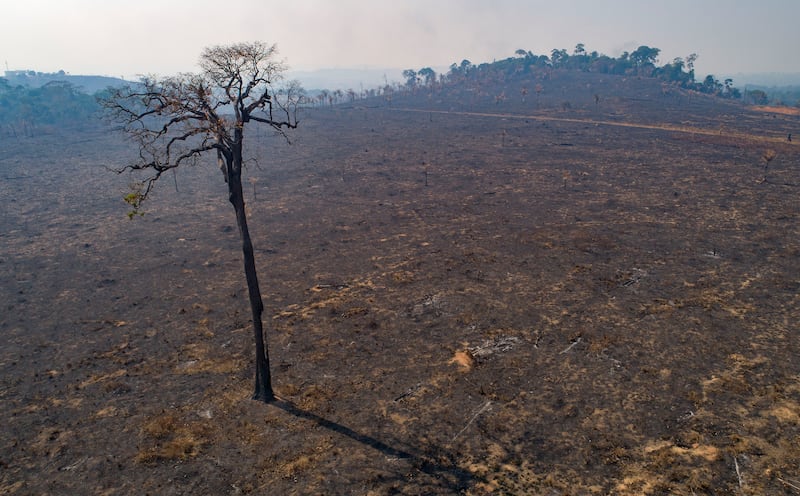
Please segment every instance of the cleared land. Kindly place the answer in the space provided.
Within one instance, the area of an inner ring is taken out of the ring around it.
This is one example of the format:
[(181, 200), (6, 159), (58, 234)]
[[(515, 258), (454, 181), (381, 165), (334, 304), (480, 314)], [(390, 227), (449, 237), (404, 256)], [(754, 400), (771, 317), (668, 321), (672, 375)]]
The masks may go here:
[[(265, 302), (278, 405), (252, 403), (249, 313), (234, 218), (215, 166), (185, 170), (162, 182), (148, 214), (129, 223), (122, 201), (126, 179), (103, 170), (133, 153), (114, 135), (60, 132), (22, 141), (1, 137), (0, 191), (5, 201), (0, 230), (0, 411), (7, 422), (0, 434), (0, 492), (11, 494), (561, 494), (800, 494), (800, 367), (797, 324), (800, 320), (800, 218), (798, 148), (785, 137), (799, 128), (799, 116), (762, 111), (665, 88), (649, 80), (553, 75), (541, 95), (495, 101), (500, 90), (431, 92), (307, 113), (291, 147), (265, 133), (248, 137), (254, 148), (248, 206)], [(506, 95), (520, 95), (513, 85), (502, 88)]]

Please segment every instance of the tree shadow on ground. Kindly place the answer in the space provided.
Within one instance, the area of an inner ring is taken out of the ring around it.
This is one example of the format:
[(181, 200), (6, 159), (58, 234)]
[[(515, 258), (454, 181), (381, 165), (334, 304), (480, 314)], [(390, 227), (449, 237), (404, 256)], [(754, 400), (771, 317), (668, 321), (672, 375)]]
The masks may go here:
[(279, 398), (269, 404), (294, 416), (311, 421), (324, 428), (341, 435), (348, 437), (389, 457), (405, 460), (418, 472), (413, 476), (406, 472), (400, 473), (394, 478), (382, 478), (382, 482), (390, 485), (394, 482), (402, 483), (405, 493), (411, 485), (422, 494), (460, 494), (483, 479), (457, 465), (454, 455), (437, 446), (427, 446), (422, 450), (402, 449), (395, 447), (368, 435), (357, 432), (346, 426), (300, 408), (289, 401)]

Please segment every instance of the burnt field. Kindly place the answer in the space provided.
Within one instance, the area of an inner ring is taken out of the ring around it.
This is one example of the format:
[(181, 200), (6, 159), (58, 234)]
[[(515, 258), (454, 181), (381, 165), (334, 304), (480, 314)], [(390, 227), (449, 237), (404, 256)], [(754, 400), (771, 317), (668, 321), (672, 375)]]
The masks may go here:
[(248, 167), (247, 193), (278, 404), (252, 402), (252, 339), (238, 236), (221, 175), (211, 163), (162, 179), (145, 216), (128, 221), (123, 197), (128, 179), (103, 168), (121, 165), (134, 152), (114, 133), (53, 131), (34, 138), (0, 137), (0, 190), (5, 203), (0, 223), (0, 415), (0, 492), (7, 494), (683, 494), (800, 494), (800, 199), (799, 148), (785, 137), (798, 131), (800, 116), (753, 109), (637, 80), (547, 81), (545, 92), (522, 99), (514, 87), (501, 99), (478, 92), (421, 94), (305, 112), (291, 145), (263, 132), (247, 137), (256, 159)]

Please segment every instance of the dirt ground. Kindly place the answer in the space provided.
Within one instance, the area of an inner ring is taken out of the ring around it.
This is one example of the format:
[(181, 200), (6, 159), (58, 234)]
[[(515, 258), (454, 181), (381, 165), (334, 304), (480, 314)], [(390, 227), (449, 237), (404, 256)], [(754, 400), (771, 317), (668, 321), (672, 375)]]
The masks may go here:
[(744, 107), (639, 81), (601, 80), (571, 82), (548, 79), (544, 94), (498, 101), (489, 94), (432, 93), (307, 111), (291, 145), (261, 131), (247, 137), (254, 154), (246, 187), (278, 402), (268, 405), (252, 401), (252, 340), (237, 230), (221, 176), (211, 163), (161, 180), (145, 216), (128, 221), (122, 199), (129, 178), (106, 171), (134, 153), (113, 133), (53, 131), (33, 139), (0, 138), (0, 193), (5, 202), (0, 223), (0, 415), (0, 494), (273, 494), (277, 495), (492, 494), (571, 495), (800, 494), (800, 199), (799, 148), (785, 136), (800, 131), (800, 116)]

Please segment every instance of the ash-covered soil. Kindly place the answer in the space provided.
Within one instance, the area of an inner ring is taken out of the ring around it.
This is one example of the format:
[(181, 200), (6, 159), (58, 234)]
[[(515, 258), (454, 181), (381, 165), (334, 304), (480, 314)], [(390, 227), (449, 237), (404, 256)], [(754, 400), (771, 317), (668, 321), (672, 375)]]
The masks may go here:
[(602, 90), (613, 96), (561, 105), (562, 93), (544, 101), (457, 100), (450, 94), (307, 111), (291, 145), (261, 131), (247, 137), (256, 158), (248, 167), (248, 207), (264, 301), (277, 404), (252, 402), (252, 339), (238, 236), (222, 178), (212, 163), (162, 179), (144, 217), (128, 221), (122, 197), (128, 180), (103, 168), (122, 164), (134, 151), (111, 132), (59, 132), (18, 140), (1, 137), (0, 190), (5, 204), (0, 223), (0, 414), (0, 492), (7, 494), (619, 494), (800, 494), (800, 363), (797, 337), (800, 318), (800, 173), (797, 146), (784, 138), (800, 124), (798, 116), (760, 112), (696, 95), (628, 96), (632, 90)]

